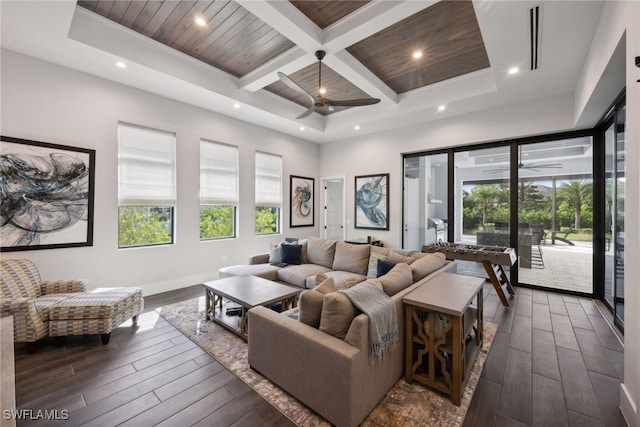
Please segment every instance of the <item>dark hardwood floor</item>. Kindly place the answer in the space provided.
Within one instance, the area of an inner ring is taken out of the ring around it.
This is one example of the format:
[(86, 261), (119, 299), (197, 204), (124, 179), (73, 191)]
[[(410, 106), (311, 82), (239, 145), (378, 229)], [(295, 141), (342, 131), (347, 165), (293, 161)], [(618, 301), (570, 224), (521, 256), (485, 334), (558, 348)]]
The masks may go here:
[[(115, 329), (107, 346), (101, 345), (99, 336), (69, 337), (62, 348), (51, 339), (42, 339), (35, 354), (28, 354), (22, 344), (16, 345), (16, 401), (19, 409), (68, 411), (68, 419), (60, 421), (20, 420), (17, 425), (110, 426), (114, 425), (141, 426), (161, 425), (166, 426), (286, 426), (292, 423), (241, 381), (154, 312), (156, 308), (203, 294), (199, 285), (145, 298), (145, 312), (141, 315), (137, 330), (131, 327), (130, 321)], [(484, 316), (486, 320), (497, 323), (499, 328), (463, 426), (575, 426), (625, 426), (618, 407), (619, 384), (622, 378), (623, 352), (621, 344), (591, 300), (517, 287), (511, 310), (504, 310), (491, 286), (485, 286)]]

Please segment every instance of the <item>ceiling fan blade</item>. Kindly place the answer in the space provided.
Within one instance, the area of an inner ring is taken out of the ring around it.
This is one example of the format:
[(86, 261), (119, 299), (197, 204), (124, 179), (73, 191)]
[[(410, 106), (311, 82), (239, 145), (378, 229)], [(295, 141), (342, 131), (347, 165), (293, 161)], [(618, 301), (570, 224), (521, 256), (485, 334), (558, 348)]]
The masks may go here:
[(371, 98), (367, 98), (365, 99), (339, 100), (322, 99), (325, 105), (340, 107), (350, 107), (371, 105), (379, 103), (381, 99)]
[(297, 117), (296, 118), (296, 119), (300, 119), (304, 118), (308, 116), (315, 111), (315, 107), (313, 104), (310, 108)]
[(538, 168), (561, 168), (564, 166), (563, 165), (558, 163), (555, 163), (551, 164), (537, 164), (525, 165), (521, 168), (529, 169)]
[(315, 102), (314, 97), (307, 92), (296, 83), (290, 78), (282, 72), (276, 72), (281, 81), (291, 89), (295, 91), (301, 95), (303, 95), (307, 98), (309, 105), (313, 106)]

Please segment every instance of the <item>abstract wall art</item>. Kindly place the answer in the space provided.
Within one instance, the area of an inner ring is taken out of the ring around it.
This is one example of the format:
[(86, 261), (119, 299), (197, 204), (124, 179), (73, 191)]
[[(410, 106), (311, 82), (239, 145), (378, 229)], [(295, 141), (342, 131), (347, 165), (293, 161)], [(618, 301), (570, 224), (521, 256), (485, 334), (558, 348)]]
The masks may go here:
[(376, 175), (355, 176), (355, 228), (366, 229), (374, 229), (389, 230), (389, 220), (388, 216), (389, 196), (388, 190), (389, 182), (389, 174), (380, 174)]
[(314, 226), (314, 179), (298, 176), (290, 175), (290, 227), (295, 227)]
[(1, 200), (0, 215), (0, 251), (4, 252), (13, 251), (93, 246), (93, 217), (95, 150), (67, 146), (2, 136), (0, 146), (0, 196)]

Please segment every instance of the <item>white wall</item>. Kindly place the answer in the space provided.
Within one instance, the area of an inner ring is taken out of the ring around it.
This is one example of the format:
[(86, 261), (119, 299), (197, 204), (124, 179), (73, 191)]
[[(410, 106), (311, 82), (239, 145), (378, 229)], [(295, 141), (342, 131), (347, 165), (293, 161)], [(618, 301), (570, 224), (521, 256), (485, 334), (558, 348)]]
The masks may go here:
[[(319, 219), (316, 205), (315, 227), (289, 229), (289, 174), (319, 178), (319, 145), (138, 90), (9, 51), (2, 50), (2, 135), (92, 149), (96, 150), (94, 245), (89, 247), (1, 253), (2, 258), (27, 257), (36, 263), (45, 279), (88, 278), (92, 287), (127, 285), (142, 286), (146, 295), (199, 283), (217, 278), (217, 270), (222, 266), (246, 262), (248, 255), (267, 251), (269, 242), (282, 241), (282, 235), (255, 237), (253, 229), (254, 171), (254, 151), (259, 150), (283, 156), (284, 236), (317, 236)], [(175, 245), (118, 250), (117, 205), (117, 130), (118, 120), (173, 132), (177, 134), (177, 172), (178, 200), (176, 211)], [(203, 242), (199, 241), (199, 138), (204, 138), (239, 146), (240, 178), (239, 235), (237, 239)]]

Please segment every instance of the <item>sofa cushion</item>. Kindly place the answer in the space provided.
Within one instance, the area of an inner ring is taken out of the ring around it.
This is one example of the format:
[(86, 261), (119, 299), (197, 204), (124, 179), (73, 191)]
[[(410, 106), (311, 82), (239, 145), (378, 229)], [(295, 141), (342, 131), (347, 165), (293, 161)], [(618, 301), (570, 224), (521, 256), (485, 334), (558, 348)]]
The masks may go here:
[[(321, 274), (325, 279), (329, 277), (333, 278), (336, 285), (346, 280), (352, 280), (356, 283), (366, 280), (366, 276), (358, 274), (345, 271), (328, 271)], [(318, 283), (318, 276), (314, 277), (308, 277), (306, 281), (306, 287), (310, 289), (314, 288)]]
[(274, 281), (277, 280), (277, 271), (281, 269), (281, 267), (268, 264), (251, 264), (247, 265), (238, 265), (226, 267), (219, 269), (219, 278), (231, 277), (234, 276), (251, 275)]
[(414, 284), (411, 267), (405, 263), (398, 263), (386, 274), (378, 278), (382, 284), (384, 292), (388, 295), (392, 296), (411, 285)]
[(299, 296), (298, 306), (299, 310), (299, 321), (317, 329), (320, 324), (321, 314), (323, 306), (324, 294), (313, 290), (306, 290), (301, 292)]
[(389, 251), (382, 247), (374, 246), (370, 246), (370, 254), (369, 258), (367, 274), (367, 278), (377, 278), (377, 261), (379, 258), (387, 255)]
[(282, 245), (281, 248), (282, 257), (281, 258), (281, 262), (285, 264), (292, 264), (297, 265), (301, 264), (301, 254), (302, 246), (297, 244), (293, 245)]
[(404, 263), (411, 264), (417, 259), (410, 256), (402, 255), (392, 250), (393, 251), (389, 251), (389, 253), (386, 258), (387, 260), (392, 262), (396, 264), (399, 263)]
[(306, 278), (313, 276), (314, 280), (316, 274), (328, 272), (330, 269), (321, 265), (311, 264), (301, 264), (299, 265), (295, 265), (280, 269), (276, 273), (277, 279), (292, 285), (304, 288), (306, 287)]
[(311, 264), (316, 264), (331, 269), (333, 265), (335, 252), (336, 242), (335, 240), (330, 240), (311, 237), (308, 239), (307, 248), (307, 262)]
[(370, 249), (371, 245), (356, 245), (338, 241), (335, 247), (335, 253), (332, 268), (334, 270), (344, 271), (356, 273), (362, 275), (366, 275), (367, 271), (370, 254)]
[(338, 292), (335, 292), (324, 295), (320, 320), (319, 329), (324, 332), (340, 339), (344, 339), (351, 323), (357, 314), (357, 310), (346, 295)]
[(446, 259), (445, 255), (442, 253), (432, 253), (425, 256), (416, 260), (416, 261), (412, 263), (410, 267), (412, 274), (414, 283), (418, 281), (430, 274), (436, 270), (444, 266)]

